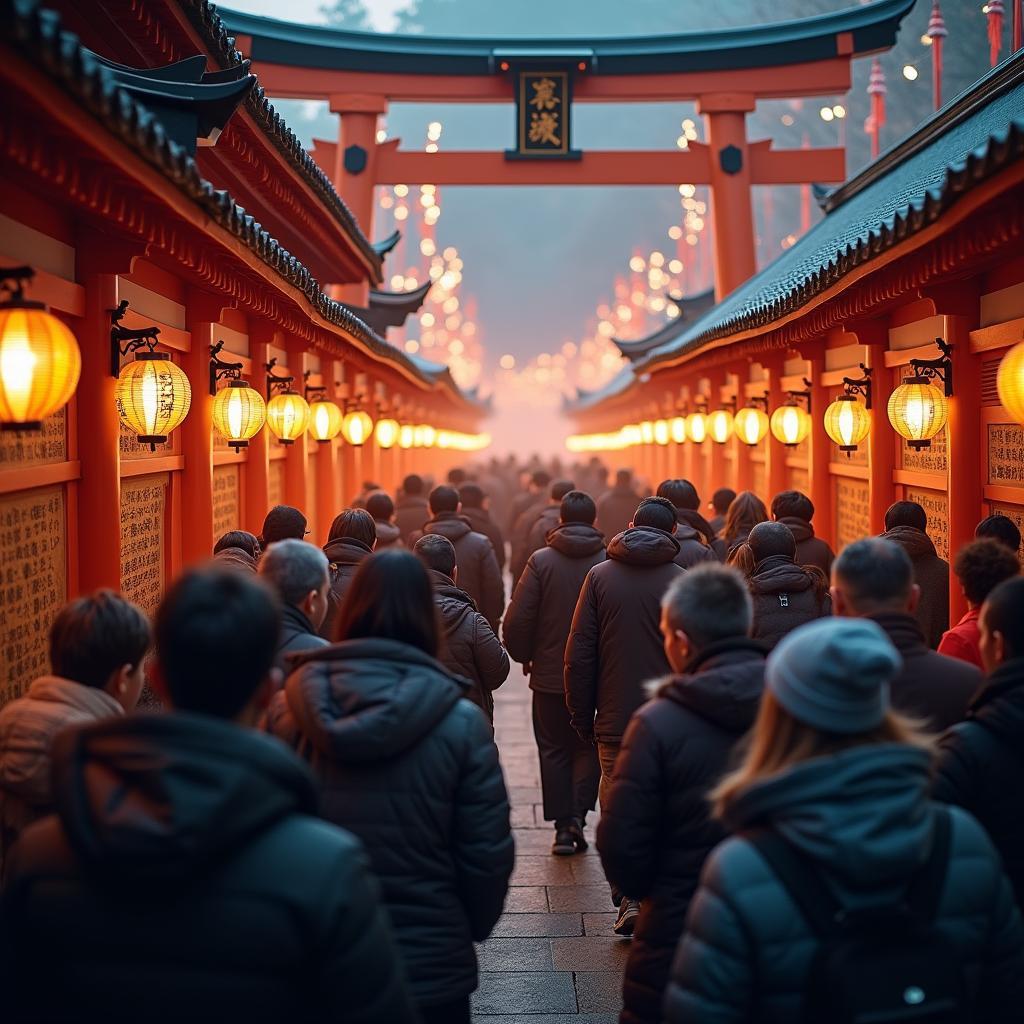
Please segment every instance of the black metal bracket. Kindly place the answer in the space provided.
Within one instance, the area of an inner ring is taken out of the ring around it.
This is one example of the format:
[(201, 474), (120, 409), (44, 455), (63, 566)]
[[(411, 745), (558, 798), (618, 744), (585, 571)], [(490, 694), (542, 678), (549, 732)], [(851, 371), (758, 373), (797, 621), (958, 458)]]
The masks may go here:
[(273, 372), (277, 362), (277, 357), (272, 357), (269, 362), (265, 364), (266, 376), (266, 390), (267, 400), (269, 401), (273, 395), (275, 388), (280, 394), (292, 392), (291, 386), (294, 381), (294, 376), (277, 375)]
[(941, 381), (944, 387), (944, 395), (950, 398), (953, 394), (953, 369), (951, 356), (954, 346), (940, 338), (936, 338), (935, 343), (942, 355), (931, 360), (919, 359), (911, 359), (909, 364), (918, 383), (923, 382)]
[(31, 266), (25, 265), (16, 267), (0, 268), (0, 290), (5, 296), (5, 303), (18, 304), (25, 302), (23, 292), (25, 283), (33, 279), (36, 271)]
[(733, 395), (733, 397), (720, 403), (721, 409), (730, 411), (734, 414), (736, 413), (738, 406), (737, 397)]
[(812, 414), (812, 392), (813, 382), (807, 378), (803, 378), (803, 383), (806, 390), (801, 391), (797, 390), (792, 390), (787, 392), (790, 401), (785, 404), (798, 405), (802, 399), (806, 404), (805, 409), (808, 414)]
[(111, 356), (110, 371), (112, 377), (117, 378), (120, 373), (120, 361), (122, 357), (147, 346), (149, 351), (142, 357), (151, 359), (170, 358), (166, 353), (158, 353), (154, 351), (160, 331), (159, 327), (152, 325), (143, 328), (131, 329), (122, 326), (120, 322), (128, 311), (129, 305), (128, 300), (122, 300), (117, 308), (110, 311), (111, 323)]
[[(695, 412), (707, 414), (709, 409), (709, 396), (704, 393), (700, 393), (695, 395), (692, 400)], [(689, 413), (689, 408), (687, 405), (687, 410)]]
[(304, 396), (308, 402), (311, 394), (318, 395), (318, 400), (322, 400), (326, 397), (327, 389), (327, 385), (315, 386), (311, 386), (308, 382), (313, 372), (312, 370), (306, 370), (303, 375), (304, 383)]
[(761, 406), (763, 410), (767, 413), (768, 409), (770, 393), (767, 389), (762, 395), (748, 398), (748, 407), (754, 407)]
[(223, 340), (219, 340), (216, 344), (210, 346), (210, 373), (209, 390), (211, 396), (215, 396), (217, 391), (217, 384), (219, 380), (227, 379), (232, 380), (240, 380), (243, 363), (239, 362), (227, 362), (220, 359), (219, 355), (225, 344)]
[(850, 396), (859, 395), (863, 396), (865, 400), (865, 409), (872, 410), (873, 369), (862, 363), (859, 365), (864, 377), (856, 379), (848, 377), (843, 378), (845, 393)]

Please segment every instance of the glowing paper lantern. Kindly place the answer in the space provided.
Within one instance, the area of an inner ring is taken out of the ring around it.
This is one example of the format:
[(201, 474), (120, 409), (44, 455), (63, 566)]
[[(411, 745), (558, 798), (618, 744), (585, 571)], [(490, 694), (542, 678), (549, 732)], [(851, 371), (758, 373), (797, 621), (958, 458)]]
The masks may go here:
[[(434, 427), (428, 424), (422, 424), (417, 429), (420, 433), (421, 446), (427, 448), (433, 447), (436, 441), (437, 433)], [(458, 437), (466, 437), (469, 435), (455, 435)]]
[(412, 425), (401, 425), (399, 433), (399, 447), (404, 450), (413, 449), (415, 442), (415, 433)]
[(651, 421), (644, 421), (640, 423), (641, 442), (648, 445), (654, 443), (654, 423)]
[(654, 438), (654, 442), (660, 446), (667, 446), (671, 439), (670, 427), (667, 420), (661, 419), (655, 421), (653, 434)]
[(189, 411), (191, 400), (191, 387), (186, 374), (172, 361), (167, 353), (149, 351), (137, 353), (134, 360), (121, 369), (116, 387), (116, 402), (119, 419), (136, 434), (139, 443), (148, 444), (154, 452), (156, 444), (166, 442), (169, 434), (181, 424)]
[(812, 426), (812, 419), (809, 413), (801, 406), (793, 404), (788, 404), (779, 407), (772, 414), (770, 421), (770, 429), (776, 440), (789, 447), (795, 447), (806, 439)]
[(871, 418), (865, 406), (854, 395), (842, 395), (830, 404), (824, 414), (824, 428), (828, 436), (840, 449), (848, 454), (854, 452), (867, 436), (870, 430)]
[(401, 429), (399, 424), (395, 419), (386, 418), (378, 421), (375, 428), (375, 434), (378, 446), (385, 450), (393, 448), (397, 442), (398, 444)]
[(339, 407), (333, 402), (326, 400), (316, 400), (310, 406), (309, 430), (312, 437), (319, 443), (327, 443), (334, 439), (342, 431), (343, 415)]
[(734, 422), (734, 416), (729, 410), (720, 409), (708, 415), (707, 426), (708, 433), (712, 440), (719, 444), (724, 444), (729, 438), (733, 430)]
[(353, 410), (345, 415), (341, 428), (344, 438), (350, 445), (358, 447), (363, 445), (372, 435), (374, 425), (370, 416), (364, 410)]
[(734, 419), (734, 426), (736, 434), (741, 441), (749, 446), (755, 446), (761, 442), (767, 434), (769, 429), (769, 419), (767, 415), (761, 408), (748, 406), (739, 410)]
[(948, 417), (948, 402), (943, 391), (922, 377), (910, 377), (892, 392), (887, 409), (889, 420), (893, 427), (907, 442), (910, 447), (919, 450), (930, 446), (931, 440), (944, 426)]
[(689, 437), (692, 441), (699, 444), (704, 442), (708, 434), (707, 423), (707, 414), (700, 412), (695, 412), (688, 416), (686, 422), (686, 430)]
[(1014, 421), (1024, 426), (1024, 341), (1009, 350), (1002, 359), (997, 374), (997, 390), (1000, 401)]
[(266, 404), (262, 396), (242, 379), (231, 380), (214, 397), (212, 416), (215, 427), (227, 440), (229, 446), (237, 451), (248, 446), (249, 440), (258, 433), (266, 421)]
[(274, 396), (267, 404), (267, 423), (270, 429), (282, 444), (291, 444), (305, 432), (310, 419), (310, 408), (304, 398), (296, 393), (286, 392)]
[(669, 425), (671, 440), (677, 444), (681, 444), (685, 442), (687, 438), (686, 423), (686, 418), (680, 416), (672, 419)]

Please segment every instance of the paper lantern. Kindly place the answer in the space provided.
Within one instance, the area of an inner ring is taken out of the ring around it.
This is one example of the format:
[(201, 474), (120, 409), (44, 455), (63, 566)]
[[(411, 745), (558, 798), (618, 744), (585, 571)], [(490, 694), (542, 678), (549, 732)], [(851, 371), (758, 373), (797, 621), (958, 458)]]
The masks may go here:
[(893, 427), (907, 442), (909, 447), (919, 450), (930, 446), (931, 440), (944, 426), (948, 417), (948, 401), (942, 390), (931, 383), (926, 377), (909, 377), (891, 393), (887, 409), (889, 420)]
[(331, 401), (322, 399), (312, 402), (310, 408), (309, 433), (319, 443), (328, 443), (339, 435), (342, 429), (343, 415), (337, 404)]
[(686, 425), (686, 418), (680, 416), (672, 419), (669, 424), (670, 435), (673, 442), (677, 444), (681, 444), (685, 442), (687, 438)]
[(269, 427), (282, 444), (290, 445), (305, 432), (310, 418), (310, 407), (301, 395), (291, 392), (284, 392), (274, 396), (267, 404), (267, 423)]
[(1016, 345), (1005, 354), (1000, 364), (997, 375), (997, 390), (1000, 402), (1014, 421), (1024, 426), (1024, 341)]
[(651, 421), (642, 421), (639, 425), (642, 443), (648, 445), (654, 443), (654, 423)]
[(660, 446), (667, 446), (671, 439), (670, 427), (667, 420), (661, 419), (654, 422), (654, 442)]
[(266, 421), (266, 404), (262, 396), (241, 379), (233, 379), (215, 395), (212, 411), (213, 422), (217, 430), (227, 439), (228, 445), (237, 451), (248, 446), (249, 440), (257, 434)]
[(343, 437), (351, 446), (360, 447), (371, 438), (374, 425), (370, 416), (364, 410), (353, 410), (345, 415), (341, 429)]
[(686, 420), (686, 430), (687, 434), (692, 441), (699, 444), (704, 442), (707, 436), (707, 414), (700, 412), (696, 412), (689, 415)]
[(637, 446), (643, 442), (642, 428), (640, 424), (628, 424), (622, 428), (621, 433), (623, 447)]
[(734, 428), (737, 436), (741, 441), (749, 446), (756, 446), (765, 438), (769, 429), (769, 419), (767, 415), (761, 408), (749, 406), (739, 410), (734, 419)]
[(399, 437), (399, 447), (404, 450), (412, 449), (415, 444), (415, 432), (413, 426), (408, 424), (400, 426)]
[(401, 427), (397, 421), (389, 418), (385, 418), (378, 421), (375, 428), (375, 434), (377, 443), (380, 448), (386, 450), (393, 448), (399, 440)]
[[(437, 431), (431, 424), (422, 424), (417, 429), (420, 433), (420, 442), (422, 447), (430, 448), (435, 445), (437, 437)], [(456, 437), (464, 437), (468, 435), (456, 435)]]
[(148, 351), (137, 353), (133, 361), (126, 364), (120, 371), (116, 388), (116, 405), (120, 420), (135, 433), (140, 444), (148, 444), (154, 452), (156, 444), (166, 442), (170, 433), (182, 423), (188, 413), (191, 402), (191, 388), (187, 375), (165, 353)]
[(857, 450), (859, 445), (867, 436), (870, 430), (871, 418), (864, 404), (852, 395), (842, 395), (830, 404), (824, 414), (824, 429), (832, 441), (839, 446), (840, 450), (849, 454)]
[(811, 416), (802, 406), (794, 404), (787, 404), (779, 407), (772, 414), (770, 421), (770, 429), (776, 440), (788, 447), (795, 447), (804, 441), (809, 434), (813, 422)]
[(724, 444), (729, 438), (733, 430), (734, 422), (734, 416), (729, 410), (719, 409), (708, 415), (707, 422), (708, 434), (715, 443)]
[(5, 430), (39, 430), (43, 420), (68, 402), (78, 383), (81, 367), (80, 351), (74, 335), (64, 323), (48, 312), (44, 304), (15, 297), (0, 306), (0, 423)]

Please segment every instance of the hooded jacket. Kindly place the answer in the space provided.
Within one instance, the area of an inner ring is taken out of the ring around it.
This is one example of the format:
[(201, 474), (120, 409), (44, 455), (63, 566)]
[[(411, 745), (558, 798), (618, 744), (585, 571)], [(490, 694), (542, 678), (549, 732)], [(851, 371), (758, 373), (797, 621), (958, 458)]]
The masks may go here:
[(1024, 908), (1024, 800), (1021, 795), (1020, 780), (1024, 765), (1024, 658), (1017, 658), (999, 665), (971, 703), (966, 721), (953, 727), (941, 740), (941, 752), (933, 790), (934, 799), (962, 806), (975, 817), (986, 830), (1000, 854), (1015, 892), (1018, 906)]
[(431, 569), (430, 574), (435, 597), (445, 633), (445, 645), (439, 659), (449, 671), (470, 681), (471, 685), (465, 696), (485, 712), (489, 721), (493, 721), (494, 701), (492, 693), (504, 683), (510, 671), (509, 657), (499, 640), (470, 597), (447, 575)]
[(606, 537), (612, 538), (627, 530), (642, 499), (631, 485), (624, 487), (615, 485), (597, 501), (597, 517), (595, 525)]
[(548, 535), (560, 524), (560, 505), (550, 505), (543, 508), (531, 528), (528, 536), (527, 551), (527, 562), (530, 555), (546, 547)]
[(401, 540), (407, 547), (411, 547), (410, 537), (414, 533), (423, 529), (424, 525), (430, 517), (429, 507), (426, 498), (420, 495), (405, 497), (396, 504), (394, 522), (399, 530)]
[(880, 535), (885, 539), (893, 541), (903, 547), (912, 561), (915, 581), (920, 586), (921, 596), (915, 614), (923, 633), (926, 644), (933, 650), (937, 649), (943, 634), (949, 628), (950, 572), (948, 563), (937, 554), (935, 545), (927, 533), (912, 527), (896, 527)]
[(538, 692), (564, 694), (565, 651), (574, 612), (584, 580), (592, 567), (605, 560), (605, 539), (594, 526), (581, 523), (568, 523), (556, 527), (549, 533), (546, 547), (532, 554), (516, 586), (503, 623), (503, 634), (509, 654), (519, 663), (530, 666), (529, 686)]
[(677, 508), (677, 519), (680, 524), (684, 524), (695, 529), (711, 549), (718, 560), (724, 562), (727, 554), (727, 547), (725, 541), (718, 537), (718, 530), (700, 514), (697, 510)]
[(328, 595), (328, 609), (319, 631), (322, 638), (330, 640), (333, 635), (334, 625), (348, 589), (362, 562), (373, 553), (373, 549), (358, 539), (346, 537), (328, 541), (323, 550), (329, 562), (328, 568), (330, 583), (330, 591)]
[(682, 568), (687, 569), (706, 561), (718, 561), (718, 556), (714, 549), (707, 543), (701, 531), (692, 525), (682, 516), (681, 511), (677, 509), (677, 520), (678, 524), (674, 535), (680, 546), (680, 550), (675, 559), (676, 564)]
[(935, 732), (941, 732), (965, 719), (972, 698), (982, 685), (983, 679), (980, 670), (966, 662), (939, 654), (927, 647), (917, 620), (909, 613), (890, 612), (870, 616), (886, 633), (903, 659), (903, 669), (890, 685), (890, 697), (893, 708), (904, 714), (924, 721), (927, 727)]
[(803, 566), (813, 566), (818, 568), (829, 578), (831, 569), (835, 556), (830, 546), (823, 540), (816, 537), (812, 523), (796, 517), (783, 517), (778, 520), (789, 528), (796, 541), (796, 549), (795, 564)]
[[(735, 800), (724, 823), (731, 832), (756, 826), (768, 827), (814, 861), (838, 900), (851, 910), (898, 903), (930, 853), (937, 807), (928, 799), (930, 759), (925, 751), (899, 744), (880, 744), (813, 759), (753, 784)], [(698, 1021), (720, 1024), (789, 1024), (800, 1019), (805, 982), (819, 943), (786, 890), (757, 850), (743, 837), (733, 837), (716, 848), (705, 865), (674, 962), (665, 1002), (665, 1019), (671, 1024)], [(936, 926), (959, 953), (979, 1024), (1016, 1021), (1024, 998), (1024, 930), (996, 853), (977, 821), (958, 809), (952, 811), (950, 857), (936, 916)]]
[(380, 550), (392, 547), (403, 547), (400, 528), (394, 522), (378, 520), (375, 520), (377, 539), (375, 550)]
[(317, 634), (312, 622), (299, 608), (282, 603), (279, 642), (274, 666), (286, 674), (290, 669), (292, 656), (299, 652), (326, 646), (328, 641)]
[(584, 582), (574, 614), (565, 654), (564, 686), (572, 725), (577, 734), (611, 744), (620, 742), (632, 713), (644, 702), (643, 683), (670, 673), (660, 630), (660, 602), (671, 581), (684, 572), (674, 561), (679, 552), (679, 543), (671, 534), (653, 527), (633, 527), (613, 538), (607, 548), (607, 560), (591, 569)]
[(662, 683), (655, 699), (640, 708), (629, 723), (616, 764), (610, 797), (598, 823), (597, 843), (606, 876), (615, 886), (641, 900), (641, 912), (630, 948), (624, 980), (622, 1024), (661, 1024), (662, 999), (672, 960), (706, 856), (727, 835), (721, 823), (711, 818), (707, 794), (728, 768), (735, 744), (754, 723), (764, 685), (765, 652), (760, 645), (744, 636), (715, 642), (691, 660), (684, 674)]
[(540, 494), (530, 495), (533, 499), (514, 519), (510, 539), (511, 556), (510, 565), (513, 587), (524, 571), (527, 561), (535, 549), (531, 548), (531, 533), (536, 522), (549, 506), (547, 496)]
[(364, 843), (379, 881), (416, 1003), (422, 1006), (443, 1004), (469, 994), (477, 985), (477, 968), (473, 942), (485, 940), (501, 912), (514, 860), (507, 795), (489, 724), (481, 711), (464, 698), (468, 682), (450, 674), (441, 663), (409, 645), (382, 639), (348, 640), (306, 655), (270, 708), (268, 728), (293, 745), (308, 759), (320, 784), (322, 816), (354, 832)]
[(13, 856), (9, 882), (3, 897), (5, 1020), (181, 1021), (195, 1019), (278, 1021), (285, 1020), (414, 1021), (392, 934), (359, 843), (350, 835), (315, 819), (316, 797), (308, 772), (292, 754), (271, 738), (206, 716), (177, 714), (136, 716), (63, 733), (54, 744), (54, 792), (58, 813), (27, 829)]
[(752, 635), (770, 650), (788, 633), (806, 623), (831, 614), (831, 601), (827, 580), (819, 570), (806, 568), (793, 562), (788, 556), (777, 555), (768, 557), (757, 563), (753, 574), (748, 580), (753, 602), (754, 613)]
[(213, 556), (216, 564), (220, 567), (225, 567), (249, 574), (255, 574), (259, 566), (256, 558), (246, 550), (236, 547), (228, 547), (222, 549)]
[(470, 523), (472, 530), (485, 536), (490, 540), (498, 563), (499, 571), (503, 572), (506, 562), (505, 540), (501, 528), (491, 517), (489, 512), (482, 508), (468, 508), (463, 506), (461, 515)]

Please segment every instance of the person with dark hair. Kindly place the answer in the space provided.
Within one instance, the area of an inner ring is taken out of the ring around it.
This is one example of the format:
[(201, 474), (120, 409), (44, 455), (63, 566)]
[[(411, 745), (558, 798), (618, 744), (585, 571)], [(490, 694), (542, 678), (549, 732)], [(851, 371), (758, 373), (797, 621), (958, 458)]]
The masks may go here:
[[(606, 561), (594, 566), (585, 578), (574, 613), (565, 653), (564, 676), (565, 695), (572, 727), (584, 742), (597, 742), (601, 771), (599, 799), (605, 805), (618, 752), (631, 715), (645, 701), (643, 682), (667, 675), (671, 670), (660, 633), (661, 601), (669, 585), (685, 571), (674, 562), (680, 548), (673, 535), (677, 520), (675, 506), (665, 498), (653, 497), (641, 501), (627, 529), (609, 542)], [(620, 910), (615, 929), (618, 934), (632, 934), (638, 911), (637, 901), (612, 884), (612, 902)]]
[(722, 530), (720, 535), (725, 543), (727, 556), (737, 547), (747, 541), (750, 531), (758, 524), (769, 521), (768, 511), (759, 497), (750, 491), (740, 491), (730, 504)]
[(327, 611), (319, 630), (321, 637), (330, 640), (333, 635), (335, 622), (346, 594), (361, 563), (374, 552), (377, 537), (375, 521), (365, 509), (350, 508), (339, 514), (332, 523), (328, 540), (323, 549), (328, 561), (330, 588)]
[(976, 528), (975, 537), (979, 539), (984, 538), (991, 538), (1000, 542), (1019, 558), (1021, 546), (1021, 533), (1018, 527), (1008, 516), (1001, 514), (992, 514), (981, 521)]
[(831, 614), (831, 601), (828, 578), (817, 567), (800, 565), (795, 562), (796, 542), (790, 528), (781, 522), (768, 521), (756, 525), (750, 532), (747, 542), (753, 567), (748, 583), (753, 598), (754, 620), (752, 636), (770, 650), (788, 633), (807, 622)]
[(504, 607), (504, 584), (492, 544), (486, 536), (473, 530), (469, 520), (462, 515), (458, 492), (452, 486), (440, 485), (430, 492), (429, 503), (432, 518), (423, 526), (422, 532), (411, 534), (411, 547), (424, 535), (435, 534), (446, 537), (455, 547), (460, 587), (473, 601), (490, 625), (493, 631), (497, 632)]
[(370, 495), (379, 491), (382, 489), (379, 484), (371, 480), (364, 480), (358, 494), (353, 497), (350, 508), (359, 509), (366, 509), (368, 499)]
[(472, 684), (466, 696), (487, 714), (489, 723), (494, 721), (494, 692), (506, 681), (510, 670), (509, 657), (498, 638), (469, 595), (458, 587), (458, 573), (455, 548), (449, 539), (438, 534), (426, 534), (415, 544), (414, 553), (424, 564), (430, 573), (434, 597), (441, 619), (445, 642), (438, 658), (453, 674), (463, 676)]
[(281, 626), (274, 666), (286, 675), (290, 665), (290, 656), (298, 652), (324, 646), (328, 643), (317, 632), (327, 613), (331, 585), (327, 558), (323, 551), (305, 541), (290, 539), (272, 544), (260, 562), (259, 577), (277, 596), (281, 605)]
[(61, 733), (53, 747), (56, 814), (26, 829), (13, 854), (0, 915), (5, 1020), (182, 1021), (196, 1018), (255, 1021), (310, 1020), (412, 1024), (417, 1020), (391, 932), (361, 846), (351, 835), (317, 820), (318, 796), (305, 766), (279, 742), (252, 730), (281, 678), (272, 667), (280, 620), (271, 592), (249, 577), (215, 568), (188, 572), (168, 590), (156, 616), (153, 682), (172, 710), (168, 714), (131, 716)]
[(999, 583), (987, 596), (979, 616), (980, 649), (988, 677), (972, 701), (965, 722), (956, 725), (940, 739), (940, 755), (933, 790), (935, 799), (962, 807), (978, 819), (998, 849), (1015, 892), (1016, 904), (1024, 911), (1024, 812), (1020, 787), (1024, 730), (1024, 578), (1016, 577)]
[(933, 541), (926, 532), (927, 516), (922, 505), (911, 501), (899, 501), (890, 506), (885, 515), (885, 531), (881, 537), (901, 545), (912, 561), (914, 581), (920, 590), (914, 612), (928, 646), (934, 650), (938, 647), (943, 634), (949, 627), (949, 564), (938, 555)]
[(246, 531), (236, 530), (225, 533), (216, 543), (213, 550), (215, 560), (225, 566), (239, 569), (244, 572), (256, 573), (261, 553), (260, 543), (256, 536)]
[(914, 566), (902, 545), (882, 538), (866, 538), (845, 547), (834, 563), (831, 590), (835, 615), (871, 619), (885, 631), (902, 658), (902, 667), (891, 683), (891, 698), (894, 710), (923, 721), (933, 730), (939, 732), (964, 719), (971, 698), (982, 682), (981, 671), (966, 662), (939, 654), (929, 648), (914, 613), (920, 594), (920, 585), (914, 582)]
[(574, 483), (567, 479), (560, 479), (553, 482), (550, 489), (550, 501), (540, 512), (530, 529), (524, 551), (526, 556), (516, 580), (521, 576), (529, 558), (533, 553), (546, 547), (549, 533), (559, 525), (562, 499), (575, 489)]
[(55, 619), (49, 632), (49, 658), (51, 673), (33, 680), (25, 694), (7, 703), (0, 711), (0, 877), (4, 874), (10, 849), (23, 830), (32, 822), (54, 811), (51, 781), (51, 751), (55, 735), (69, 727), (121, 716), (135, 708), (144, 685), (144, 659), (151, 645), (150, 623), (142, 610), (113, 591), (100, 590), (65, 604)]
[(1016, 553), (994, 538), (984, 538), (965, 545), (954, 558), (954, 571), (959, 580), (968, 605), (968, 610), (958, 623), (944, 634), (938, 648), (940, 654), (961, 659), (982, 669), (983, 665), (980, 649), (980, 634), (978, 621), (982, 604), (992, 590), (999, 584), (1020, 574), (1020, 565)]
[(375, 550), (381, 550), (394, 546), (404, 546), (401, 537), (401, 531), (394, 521), (395, 511), (395, 505), (391, 497), (384, 490), (377, 490), (368, 495), (366, 501), (366, 510), (373, 519), (376, 527), (376, 539)]
[(613, 538), (627, 530), (641, 498), (635, 487), (632, 469), (620, 468), (616, 473), (614, 485), (597, 501), (597, 513), (596, 528), (607, 538)]
[(731, 488), (726, 487), (716, 489), (709, 504), (714, 516), (708, 522), (717, 535), (721, 535), (724, 528), (729, 507), (738, 494)]
[(532, 693), (532, 722), (539, 755), (544, 819), (554, 823), (553, 855), (569, 855), (587, 849), (584, 828), (587, 814), (595, 808), (600, 770), (594, 743), (578, 736), (571, 726), (564, 691), (564, 656), (573, 616), (582, 585), (590, 569), (605, 559), (605, 539), (594, 526), (597, 505), (589, 495), (573, 489), (561, 498), (559, 525), (548, 534), (547, 546), (531, 555), (515, 589), (503, 623), (503, 637), (511, 657), (524, 666)]
[(674, 674), (660, 683), (655, 697), (634, 714), (624, 736), (608, 797), (597, 828), (597, 843), (605, 873), (620, 889), (641, 899), (641, 909), (627, 962), (623, 987), (624, 1008), (620, 1020), (627, 1024), (661, 1024), (663, 995), (673, 956), (707, 854), (727, 835), (720, 823), (711, 819), (707, 795), (729, 766), (731, 751), (755, 721), (764, 685), (765, 649), (750, 638), (753, 610), (745, 580), (735, 571), (716, 562), (701, 564), (672, 583), (663, 598), (661, 624), (666, 654)]
[(291, 506), (281, 505), (276, 505), (266, 515), (259, 540), (260, 547), (263, 551), (271, 544), (286, 539), (302, 539), (309, 533), (307, 520), (304, 514)]
[(427, 500), (424, 495), (425, 485), (422, 477), (416, 474), (410, 474), (405, 477), (401, 486), (395, 510), (394, 521), (399, 530), (402, 543), (407, 547), (411, 547), (411, 537), (416, 531), (420, 531), (430, 516)]
[(459, 497), (462, 508), (462, 514), (470, 524), (473, 531), (484, 535), (490, 540), (493, 547), (500, 572), (504, 571), (506, 560), (505, 542), (503, 533), (497, 522), (492, 518), (490, 510), (491, 504), (490, 497), (478, 483), (464, 483), (459, 489)]
[(676, 558), (676, 563), (686, 570), (707, 561), (719, 561), (719, 554), (712, 546), (714, 538), (711, 528), (696, 511), (700, 504), (699, 496), (692, 483), (683, 479), (669, 479), (661, 482), (657, 489), (657, 495), (670, 501), (676, 509), (677, 523), (675, 536), (680, 545), (680, 551)]
[(283, 692), (276, 695), (267, 720), (271, 731), (306, 755), (320, 784), (323, 817), (356, 833), (364, 842), (380, 882), (422, 1024), (469, 1024), (469, 996), (478, 983), (474, 943), (486, 939), (501, 913), (514, 858), (507, 794), (486, 715), (465, 698), (468, 681), (450, 673), (438, 659), (442, 638), (429, 575), (421, 561), (410, 552), (394, 549), (371, 556), (360, 568), (338, 619), (334, 644), (302, 655)]
[(788, 527), (793, 534), (796, 544), (795, 561), (797, 565), (818, 567), (828, 578), (835, 555), (827, 542), (815, 536), (812, 520), (815, 512), (814, 506), (810, 499), (800, 491), (791, 490), (778, 493), (772, 500), (771, 509), (772, 518)]
[(457, 490), (468, 480), (468, 475), (465, 469), (459, 467), (455, 467), (448, 471), (446, 479), (448, 484)]
[[(531, 547), (531, 533), (535, 524), (544, 515), (551, 517), (553, 508), (556, 516), (560, 498), (556, 502), (552, 496), (552, 479), (546, 471), (537, 471), (530, 478), (529, 493), (534, 497), (515, 517), (510, 538), (510, 568), (513, 588), (520, 577), (530, 556), (535, 549)], [(566, 482), (569, 486), (561, 491), (563, 495), (572, 489), (572, 483)], [(563, 481), (556, 481), (555, 486), (562, 485)], [(543, 539), (539, 546), (544, 547)]]

